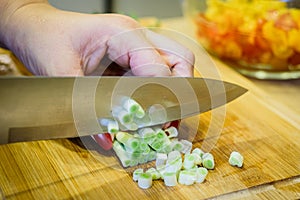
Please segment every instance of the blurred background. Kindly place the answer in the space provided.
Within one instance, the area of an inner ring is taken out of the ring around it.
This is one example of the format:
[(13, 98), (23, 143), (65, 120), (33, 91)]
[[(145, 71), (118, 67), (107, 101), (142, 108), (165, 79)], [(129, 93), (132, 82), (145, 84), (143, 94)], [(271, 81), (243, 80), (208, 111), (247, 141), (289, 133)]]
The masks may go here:
[(182, 12), (181, 5), (182, 0), (84, 0), (86, 1), (80, 0), (49, 0), (49, 3), (58, 8), (66, 10), (87, 13), (98, 13), (111, 12), (118, 13), (140, 17), (144, 17), (153, 16), (158, 18), (177, 17), (182, 16)]

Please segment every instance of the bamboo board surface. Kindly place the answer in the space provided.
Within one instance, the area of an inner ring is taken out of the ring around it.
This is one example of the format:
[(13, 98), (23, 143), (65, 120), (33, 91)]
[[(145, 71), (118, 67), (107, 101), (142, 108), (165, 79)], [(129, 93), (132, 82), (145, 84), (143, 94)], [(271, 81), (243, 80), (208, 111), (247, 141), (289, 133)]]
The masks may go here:
[[(186, 137), (192, 141), (194, 147), (200, 147), (212, 153), (215, 157), (216, 166), (214, 170), (210, 170), (207, 178), (204, 183), (191, 186), (178, 185), (174, 187), (166, 187), (162, 180), (154, 181), (152, 188), (145, 190), (140, 189), (132, 179), (132, 172), (134, 168), (123, 169), (111, 152), (97, 152), (98, 148), (88, 139), (83, 142), (78, 139), (64, 139), (11, 144), (0, 146), (0, 189), (5, 199), (126, 199), (203, 199), (216, 197), (220, 199), (300, 199), (300, 132), (298, 118), (294, 117), (294, 113), (300, 114), (296, 109), (290, 108), (287, 112), (283, 112), (284, 105), (277, 111), (277, 106), (282, 104), (280, 100), (268, 99), (269, 93), (263, 90), (251, 81), (243, 77), (221, 63), (216, 62), (224, 80), (237, 83), (250, 91), (238, 99), (226, 105), (226, 112), (224, 124), (212, 123), (214, 111), (222, 113), (224, 107), (211, 112), (204, 113), (199, 116), (183, 120), (180, 127), (181, 137)], [(232, 150), (238, 150), (244, 157), (244, 165), (242, 169), (228, 165), (228, 157)], [(300, 93), (291, 94), (289, 98), (300, 98)], [(141, 167), (148, 168), (154, 164), (153, 162)], [(296, 83), (290, 86), (299, 91)]]

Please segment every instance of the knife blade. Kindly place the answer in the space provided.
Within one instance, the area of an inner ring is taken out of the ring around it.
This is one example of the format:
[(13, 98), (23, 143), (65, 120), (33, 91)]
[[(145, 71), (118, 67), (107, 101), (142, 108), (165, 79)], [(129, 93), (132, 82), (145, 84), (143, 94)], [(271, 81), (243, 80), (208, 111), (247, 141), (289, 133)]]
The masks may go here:
[(246, 89), (234, 84), (217, 80), (200, 78), (166, 77), (119, 77), (103, 76), (101, 77), (6, 77), (0, 78), (0, 91), (1, 97), (0, 101), (1, 105), (0, 112), (0, 144), (16, 142), (63, 138), (71, 138), (97, 134), (107, 132), (106, 128), (99, 123), (99, 119), (106, 118), (112, 118), (112, 110), (119, 102), (122, 97), (127, 96), (132, 98), (141, 104), (142, 107), (146, 109), (153, 105), (160, 104), (165, 110), (166, 116), (165, 120), (150, 125), (161, 124), (166, 122), (190, 117), (210, 110), (223, 105), (235, 99), (245, 93)]

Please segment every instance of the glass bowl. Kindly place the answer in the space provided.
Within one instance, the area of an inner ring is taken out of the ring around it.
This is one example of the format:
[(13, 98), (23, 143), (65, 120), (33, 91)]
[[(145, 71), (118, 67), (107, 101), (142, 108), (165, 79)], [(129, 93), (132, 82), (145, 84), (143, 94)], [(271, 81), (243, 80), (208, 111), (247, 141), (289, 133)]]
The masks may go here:
[(217, 57), (244, 75), (260, 79), (293, 79), (300, 78), (300, 0), (291, 1), (269, 0), (185, 0), (185, 13), (188, 18), (191, 18), (196, 25), (196, 34), (198, 40), (208, 52)]

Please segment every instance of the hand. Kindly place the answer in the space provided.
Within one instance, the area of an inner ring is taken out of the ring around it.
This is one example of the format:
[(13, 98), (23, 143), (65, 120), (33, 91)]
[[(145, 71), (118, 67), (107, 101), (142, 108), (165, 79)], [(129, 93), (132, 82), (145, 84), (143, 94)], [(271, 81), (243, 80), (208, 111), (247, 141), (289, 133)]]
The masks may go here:
[(112, 60), (124, 68), (131, 68), (133, 75), (142, 76), (192, 76), (193, 72), (194, 56), (189, 50), (172, 40), (141, 27), (137, 22), (130, 18), (125, 16), (112, 14), (102, 14), (98, 15), (69, 12), (58, 10), (45, 3), (37, 3), (25, 5), (20, 7), (9, 17), (9, 21), (0, 38), (2, 43), (12, 50), (16, 55), (32, 73), (36, 75), (59, 76), (78, 76), (91, 74), (98, 67), (101, 60), (106, 55)]

